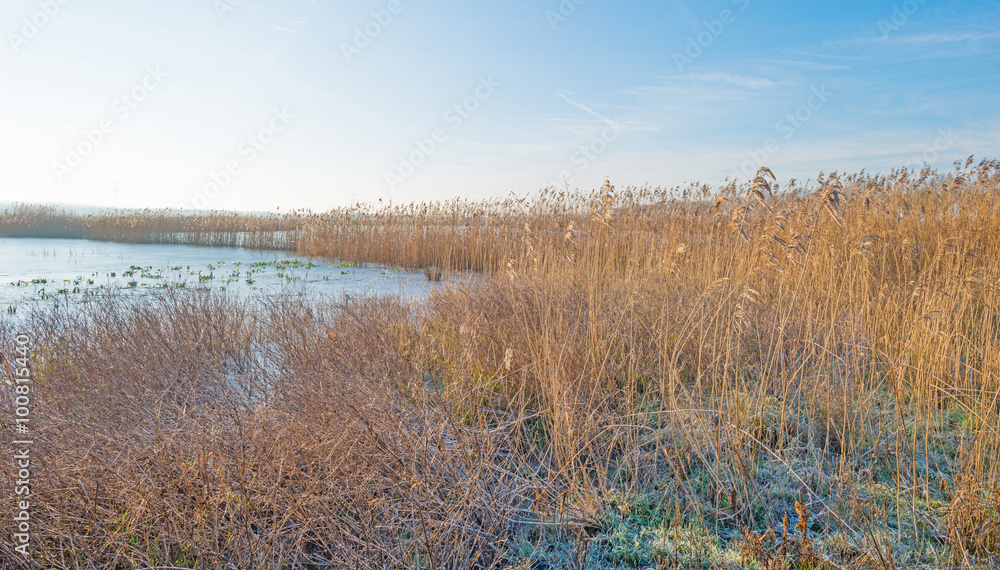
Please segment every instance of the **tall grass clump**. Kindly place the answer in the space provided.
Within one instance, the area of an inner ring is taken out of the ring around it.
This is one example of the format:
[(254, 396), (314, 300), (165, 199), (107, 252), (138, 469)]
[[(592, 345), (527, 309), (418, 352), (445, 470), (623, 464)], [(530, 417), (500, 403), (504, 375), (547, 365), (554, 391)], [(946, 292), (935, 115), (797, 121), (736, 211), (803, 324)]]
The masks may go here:
[[(55, 567), (270, 567), (526, 568), (530, 567), (991, 568), (1000, 552), (1000, 162), (968, 160), (949, 172), (896, 170), (884, 175), (822, 173), (813, 184), (779, 186), (767, 168), (747, 183), (667, 189), (603, 187), (592, 193), (547, 191), (532, 199), (423, 204), (379, 210), (357, 207), (296, 217), (298, 253), (428, 269), (428, 275), (470, 270), (481, 272), (412, 307), (392, 298), (250, 302), (212, 295), (169, 295), (147, 301), (125, 299), (37, 312), (24, 324), (34, 340), (39, 412), (39, 539), (35, 563)], [(14, 330), (8, 322), (0, 342), (9, 355)]]

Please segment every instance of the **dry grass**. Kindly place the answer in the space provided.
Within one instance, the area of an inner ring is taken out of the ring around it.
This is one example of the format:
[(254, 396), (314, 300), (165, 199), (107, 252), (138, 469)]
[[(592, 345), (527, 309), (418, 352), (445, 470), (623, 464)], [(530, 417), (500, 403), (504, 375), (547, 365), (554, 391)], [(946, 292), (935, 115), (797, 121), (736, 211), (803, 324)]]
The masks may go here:
[[(176, 296), (145, 302), (122, 300), (38, 314), (26, 325), (36, 344), (39, 432), (37, 563), (46, 567), (321, 568), (687, 567), (834, 568), (991, 567), (1000, 549), (1000, 166), (985, 162), (946, 173), (821, 176), (814, 187), (776, 188), (766, 169), (750, 185), (670, 190), (603, 188), (591, 195), (547, 192), (532, 200), (417, 205), (375, 212), (359, 208), (285, 218), (299, 253), (447, 271), (476, 269), (485, 279), (447, 291), (414, 308), (389, 299), (243, 304), (221, 297)], [(1, 339), (10, 354), (10, 324)], [(3, 494), (14, 488), (4, 471)]]

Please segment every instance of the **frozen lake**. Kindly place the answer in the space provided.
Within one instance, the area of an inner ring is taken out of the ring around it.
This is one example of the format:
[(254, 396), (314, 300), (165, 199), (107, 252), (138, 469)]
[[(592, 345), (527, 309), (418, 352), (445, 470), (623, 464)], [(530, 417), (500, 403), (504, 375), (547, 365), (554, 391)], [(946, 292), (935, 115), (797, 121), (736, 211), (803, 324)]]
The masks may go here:
[(110, 243), (71, 239), (0, 238), (0, 310), (11, 314), (21, 305), (43, 303), (61, 304), (115, 292), (131, 295), (147, 296), (172, 289), (227, 291), (238, 295), (263, 294), (313, 294), (335, 296), (343, 293), (393, 295), (409, 299), (422, 299), (442, 285), (428, 282), (423, 273), (378, 266), (357, 267), (331, 261), (299, 257), (283, 251), (257, 251), (234, 248), (199, 247), (182, 245)]

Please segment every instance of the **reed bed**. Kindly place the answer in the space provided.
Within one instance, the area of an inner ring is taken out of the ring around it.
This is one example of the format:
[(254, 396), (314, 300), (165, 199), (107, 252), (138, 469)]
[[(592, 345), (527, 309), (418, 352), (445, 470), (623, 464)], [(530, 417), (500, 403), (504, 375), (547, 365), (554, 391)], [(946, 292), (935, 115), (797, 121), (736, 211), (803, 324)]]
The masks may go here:
[(256, 249), (286, 250), (294, 249), (298, 238), (296, 213), (281, 215), (258, 215), (216, 211), (194, 214), (169, 209), (109, 210), (91, 214), (79, 214), (59, 207), (15, 204), (0, 211), (0, 236), (81, 239), (128, 243), (159, 243)]
[[(1000, 558), (1000, 162), (968, 160), (948, 172), (898, 170), (885, 175), (822, 173), (814, 183), (778, 187), (766, 168), (748, 183), (668, 189), (604, 187), (592, 193), (546, 191), (534, 198), (411, 205), (379, 210), (361, 206), (320, 214), (299, 212), (275, 222), (294, 234), (297, 253), (428, 269), (428, 275), (475, 269), (483, 279), (454, 286), (415, 307), (390, 298), (246, 302), (218, 295), (167, 295), (152, 301), (121, 299), (37, 312), (21, 325), (34, 340), (38, 398), (37, 564), (46, 567), (177, 568), (994, 568)], [(12, 355), (14, 328), (8, 321), (0, 333), (0, 351)], [(10, 568), (27, 566), (2, 541), (0, 553)], [(14, 486), (6, 470), (0, 485), (9, 500)], [(0, 521), (4, 539), (11, 534), (8, 516)]]

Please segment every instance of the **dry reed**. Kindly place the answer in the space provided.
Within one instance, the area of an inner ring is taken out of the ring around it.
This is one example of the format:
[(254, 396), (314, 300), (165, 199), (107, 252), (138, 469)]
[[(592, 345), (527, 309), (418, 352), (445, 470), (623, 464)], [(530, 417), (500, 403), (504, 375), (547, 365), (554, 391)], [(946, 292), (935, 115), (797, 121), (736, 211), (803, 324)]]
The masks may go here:
[[(448, 290), (413, 308), (392, 299), (350, 299), (311, 306), (276, 300), (264, 307), (215, 296), (167, 296), (152, 302), (121, 301), (36, 313), (25, 327), (33, 337), (40, 411), (37, 563), (49, 567), (316, 567), (499, 568), (530, 564), (573, 567), (735, 567), (736, 562), (770, 568), (990, 567), (1000, 546), (1000, 162), (969, 160), (948, 173), (821, 174), (815, 185), (779, 188), (766, 168), (746, 185), (665, 189), (604, 187), (593, 194), (547, 191), (532, 199), (411, 205), (376, 211), (359, 207), (315, 215), (304, 211), (275, 221), (300, 254), (414, 267), (482, 271), (484, 279)], [(140, 223), (134, 236), (184, 232), (161, 219), (161, 231)], [(12, 351), (13, 327), (7, 322), (0, 338), (5, 353)], [(6, 495), (14, 488), (6, 471), (0, 481)], [(205, 220), (201, 235), (222, 231)]]

